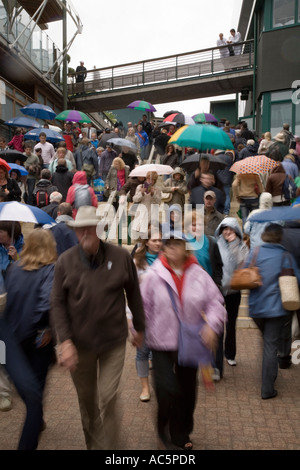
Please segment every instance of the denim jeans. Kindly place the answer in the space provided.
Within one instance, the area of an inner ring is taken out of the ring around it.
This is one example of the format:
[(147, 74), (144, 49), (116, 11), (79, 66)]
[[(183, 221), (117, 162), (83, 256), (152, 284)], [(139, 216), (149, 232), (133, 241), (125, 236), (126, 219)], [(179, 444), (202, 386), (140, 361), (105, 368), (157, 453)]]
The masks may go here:
[(4, 342), (6, 351), (6, 362), (4, 366), (6, 370), (13, 382), (26, 407), (26, 416), (18, 446), (18, 450), (36, 450), (38, 443), (38, 437), (41, 429), (43, 414), (43, 408), (42, 404), (43, 396), (41, 388), (29, 362), (22, 349), (17, 342), (10, 328), (5, 320), (0, 318), (0, 340)]
[(240, 208), (242, 217), (243, 227), (250, 212), (254, 210), (259, 208), (259, 198), (240, 198)]
[(152, 357), (152, 355), (150, 350), (144, 343), (141, 348), (137, 348), (136, 353), (136, 365), (137, 373), (140, 378), (143, 378), (148, 377), (149, 373), (149, 361)]

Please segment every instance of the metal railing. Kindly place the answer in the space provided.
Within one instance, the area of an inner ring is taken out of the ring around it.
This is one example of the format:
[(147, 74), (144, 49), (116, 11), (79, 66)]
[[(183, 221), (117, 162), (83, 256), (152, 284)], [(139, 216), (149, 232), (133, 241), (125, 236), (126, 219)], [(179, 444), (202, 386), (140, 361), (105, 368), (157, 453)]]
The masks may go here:
[(233, 56), (229, 55), (229, 50), (227, 46), (216, 47), (187, 53), (132, 63), (90, 70), (86, 71), (86, 79), (82, 82), (76, 82), (78, 73), (69, 74), (68, 79), (68, 95), (75, 95), (79, 93), (88, 94), (94, 94), (143, 86), (155, 85), (178, 81), (187, 80), (227, 73), (253, 68), (254, 60), (254, 40), (245, 41), (233, 46), (236, 51), (239, 49), (239, 53)]

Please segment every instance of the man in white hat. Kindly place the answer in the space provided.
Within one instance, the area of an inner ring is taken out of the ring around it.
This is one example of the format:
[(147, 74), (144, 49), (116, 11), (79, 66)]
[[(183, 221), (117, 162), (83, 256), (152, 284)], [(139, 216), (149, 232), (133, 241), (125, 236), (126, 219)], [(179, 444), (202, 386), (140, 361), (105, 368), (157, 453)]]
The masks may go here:
[(215, 206), (216, 200), (216, 195), (214, 191), (210, 190), (204, 193), (204, 231), (205, 235), (210, 236), (214, 236), (215, 232), (217, 228), (224, 218), (224, 215), (216, 210)]
[(99, 220), (96, 215), (96, 208), (89, 206), (80, 206), (75, 219), (67, 224), (75, 230), (79, 243), (62, 254), (56, 263), (52, 295), (51, 318), (57, 335), (59, 363), (71, 372), (72, 378), (77, 391), (87, 450), (105, 450), (118, 449), (117, 438), (119, 426), (117, 408), (117, 394), (125, 357), (126, 342), (128, 330), (125, 310), (126, 306), (125, 291), (128, 304), (133, 316), (133, 344), (138, 347), (142, 346), (144, 327), (144, 312), (135, 265), (128, 251), (120, 247), (102, 242), (97, 235), (97, 227)]

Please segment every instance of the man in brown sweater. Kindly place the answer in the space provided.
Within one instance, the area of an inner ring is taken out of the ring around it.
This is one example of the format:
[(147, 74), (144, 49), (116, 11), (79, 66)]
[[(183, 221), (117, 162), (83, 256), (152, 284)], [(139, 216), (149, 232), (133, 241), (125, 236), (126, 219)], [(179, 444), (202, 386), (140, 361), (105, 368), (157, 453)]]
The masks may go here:
[(126, 305), (125, 292), (129, 307), (133, 315), (133, 344), (138, 347), (142, 346), (144, 327), (144, 312), (135, 265), (127, 250), (101, 241), (97, 235), (97, 225), (100, 221), (96, 216), (96, 209), (91, 206), (81, 206), (78, 211), (75, 220), (68, 223), (75, 231), (79, 243), (61, 255), (56, 264), (52, 295), (51, 317), (54, 329), (57, 335), (59, 363), (70, 371), (77, 391), (83, 428), (87, 449), (100, 450), (117, 449), (117, 432), (119, 428), (117, 408), (117, 395), (119, 383), (123, 368), (128, 330), (125, 309)]

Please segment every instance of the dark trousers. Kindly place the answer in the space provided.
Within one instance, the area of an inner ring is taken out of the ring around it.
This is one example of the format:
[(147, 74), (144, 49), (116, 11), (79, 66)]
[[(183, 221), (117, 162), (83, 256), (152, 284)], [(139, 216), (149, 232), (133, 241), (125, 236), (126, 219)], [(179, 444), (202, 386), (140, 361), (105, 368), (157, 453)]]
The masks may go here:
[(13, 382), (26, 407), (26, 416), (18, 447), (18, 450), (36, 450), (38, 443), (38, 437), (41, 429), (43, 413), (42, 400), (42, 391), (35, 374), (26, 356), (14, 337), (9, 327), (4, 319), (0, 319), (0, 339), (4, 342), (6, 350), (6, 362), (4, 366)]
[(27, 204), (32, 205), (33, 205), (33, 196), (32, 198), (33, 191), (35, 187), (36, 181), (34, 178), (28, 178), (27, 181), (27, 185), (28, 195)]
[(227, 314), (227, 319), (225, 331), (225, 343), (224, 340), (224, 332), (219, 335), (217, 349), (215, 355), (215, 359), (213, 363), (213, 367), (219, 369), (221, 377), (223, 376), (223, 360), (224, 354), (227, 359), (234, 360), (236, 355), (236, 322), (238, 315), (239, 307), (241, 299), (241, 292), (236, 292), (238, 293), (231, 294), (224, 297)]
[(253, 319), (262, 333), (263, 337), (263, 350), (262, 373), (262, 377), (261, 396), (264, 398), (274, 395), (274, 385), (278, 372), (278, 354), (282, 337), (282, 331), (285, 327), (287, 320), (287, 316), (280, 316), (282, 317), (264, 318)]
[(238, 293), (231, 294), (224, 297), (225, 301), (225, 305), (227, 313), (228, 318), (227, 318), (225, 339), (224, 348), (224, 354), (226, 358), (231, 360), (235, 359), (236, 353), (236, 322), (238, 315), (239, 307), (241, 299), (241, 292), (236, 292)]
[(189, 435), (193, 429), (193, 415), (195, 407), (197, 395), (197, 369), (184, 367), (179, 366), (177, 360), (177, 352), (163, 351), (152, 351), (153, 357), (153, 366), (155, 390), (158, 405), (157, 416), (157, 428), (159, 437), (164, 440), (166, 436), (166, 430), (168, 426), (172, 443), (181, 447), (189, 441)]

